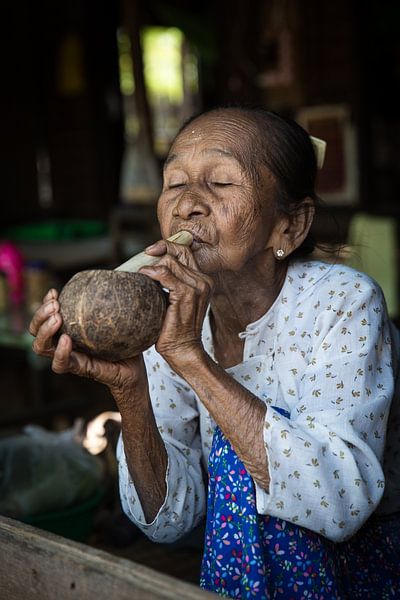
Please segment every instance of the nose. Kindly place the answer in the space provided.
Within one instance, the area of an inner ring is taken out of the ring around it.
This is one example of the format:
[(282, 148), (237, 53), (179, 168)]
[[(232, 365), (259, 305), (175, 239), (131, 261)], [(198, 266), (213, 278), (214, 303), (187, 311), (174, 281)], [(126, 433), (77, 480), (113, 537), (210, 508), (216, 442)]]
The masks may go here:
[(210, 212), (209, 207), (205, 199), (200, 196), (201, 195), (191, 190), (184, 190), (177, 200), (173, 212), (173, 216), (188, 220), (192, 218), (207, 216)]

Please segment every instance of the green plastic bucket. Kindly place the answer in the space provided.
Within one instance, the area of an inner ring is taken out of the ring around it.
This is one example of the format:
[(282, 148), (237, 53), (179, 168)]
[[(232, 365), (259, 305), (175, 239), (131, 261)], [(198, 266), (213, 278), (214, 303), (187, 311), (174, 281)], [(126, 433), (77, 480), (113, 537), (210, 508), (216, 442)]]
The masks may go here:
[(95, 513), (104, 495), (104, 490), (101, 490), (91, 497), (76, 506), (61, 510), (23, 518), (22, 521), (39, 528), (59, 535), (72, 540), (83, 542), (87, 540), (91, 532)]

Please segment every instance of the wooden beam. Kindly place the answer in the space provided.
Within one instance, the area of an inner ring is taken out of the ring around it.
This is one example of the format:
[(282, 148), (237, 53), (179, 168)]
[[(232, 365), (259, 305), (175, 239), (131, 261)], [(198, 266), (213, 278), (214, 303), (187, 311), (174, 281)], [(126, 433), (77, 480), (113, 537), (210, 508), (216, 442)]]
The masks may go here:
[(1, 597), (8, 600), (193, 600), (215, 599), (215, 595), (204, 591), (197, 587), (130, 561), (27, 525), (15, 520), (0, 516), (0, 583)]

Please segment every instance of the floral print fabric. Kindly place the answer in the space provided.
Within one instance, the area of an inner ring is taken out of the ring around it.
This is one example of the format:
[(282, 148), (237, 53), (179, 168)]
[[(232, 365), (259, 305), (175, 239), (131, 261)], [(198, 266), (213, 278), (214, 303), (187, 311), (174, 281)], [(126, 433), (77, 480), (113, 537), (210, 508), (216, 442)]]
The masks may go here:
[(209, 488), (205, 542), (200, 584), (203, 588), (214, 592), (221, 596), (239, 599), (269, 600), (275, 598), (303, 600), (364, 599), (384, 600), (391, 598), (400, 598), (400, 518), (372, 520), (351, 541), (336, 544), (309, 530), (297, 526), (287, 521), (267, 515), (259, 515), (256, 510), (254, 485), (251, 478), (233, 450), (229, 442), (217, 426), (209, 461)]
[[(264, 433), (265, 452), (270, 466), (271, 485), (268, 493), (256, 486), (256, 507), (259, 514), (270, 515), (313, 531), (335, 542), (341, 542), (351, 537), (376, 510), (389, 514), (400, 510), (400, 413), (398, 367), (400, 345), (389, 319), (380, 287), (367, 276), (343, 265), (331, 265), (316, 261), (293, 261), (289, 266), (284, 284), (272, 307), (258, 321), (249, 324), (238, 336), (244, 340), (243, 361), (226, 371), (267, 406)], [(164, 503), (153, 523), (146, 523), (138, 494), (129, 476), (121, 439), (118, 450), (121, 502), (126, 513), (150, 539), (161, 542), (173, 542), (196, 526), (206, 514), (206, 499), (203, 472), (207, 467), (215, 423), (201, 401), (183, 379), (174, 373), (153, 347), (144, 353), (154, 414), (168, 454), (167, 493)], [(203, 345), (208, 354), (214, 358), (210, 319), (207, 313), (203, 328)], [(278, 411), (276, 406), (286, 410), (291, 419)]]

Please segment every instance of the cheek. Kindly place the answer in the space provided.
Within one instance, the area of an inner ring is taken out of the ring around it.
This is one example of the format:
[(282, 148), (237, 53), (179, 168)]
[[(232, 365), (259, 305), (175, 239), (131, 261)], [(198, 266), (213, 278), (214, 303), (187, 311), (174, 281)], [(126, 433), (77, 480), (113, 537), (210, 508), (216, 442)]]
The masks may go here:
[(261, 225), (261, 213), (260, 206), (251, 198), (244, 200), (241, 198), (232, 198), (232, 200), (221, 206), (221, 217), (225, 222), (228, 231), (232, 234), (234, 234), (236, 239), (241, 242), (253, 232), (256, 232)]

